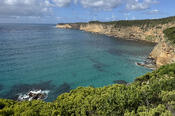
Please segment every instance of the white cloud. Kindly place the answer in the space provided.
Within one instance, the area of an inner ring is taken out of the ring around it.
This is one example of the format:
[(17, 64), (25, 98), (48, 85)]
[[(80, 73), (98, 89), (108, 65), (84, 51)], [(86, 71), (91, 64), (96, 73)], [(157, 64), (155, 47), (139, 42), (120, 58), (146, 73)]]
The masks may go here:
[(152, 14), (156, 14), (160, 12), (158, 9), (153, 9), (155, 10), (151, 10), (150, 13)]
[[(150, 8), (151, 5), (157, 3), (157, 1), (155, 0), (141, 0), (143, 1), (137, 0), (0, 0), (0, 16), (42, 16), (49, 15), (52, 11), (53, 7), (64, 7), (70, 5), (71, 3), (76, 5), (80, 4), (81, 5), (85, 8), (89, 8), (101, 10), (111, 10), (114, 8), (120, 7), (124, 9), (124, 5), (128, 11), (137, 10), (144, 10)], [(155, 12), (157, 11), (153, 11), (151, 12)]]
[(129, 10), (144, 10), (150, 8), (151, 5), (154, 4), (158, 3), (158, 1), (154, 0), (144, 0), (141, 2), (138, 0), (128, 0), (126, 4), (126, 9)]
[(127, 7), (125, 8), (130, 11), (137, 10), (144, 10), (150, 8), (151, 5), (158, 3), (158, 1), (156, 0), (79, 0), (79, 1), (82, 5), (83, 7), (87, 8), (91, 8), (103, 10), (110, 10), (114, 8), (116, 8), (123, 5)]
[(110, 10), (117, 7), (119, 5), (120, 5), (122, 1), (120, 0), (80, 0), (80, 3), (86, 8), (93, 8), (103, 10)]
[(77, 4), (78, 2), (78, 0), (74, 0), (74, 3)]
[(3, 16), (40, 16), (45, 15), (49, 13), (51, 9), (50, 8), (50, 2), (47, 0), (0, 0), (0, 15)]
[(160, 12), (160, 10), (156, 9), (151, 10), (144, 13), (150, 15), (161, 13)]
[(150, 8), (151, 5), (154, 4), (158, 3), (158, 1), (156, 0), (141, 0), (143, 1), (139, 0), (74, 0), (75, 3), (77, 3), (77, 1), (81, 3), (83, 7), (88, 8), (90, 8), (102, 10), (110, 10), (112, 9), (123, 5), (126, 6), (126, 9), (131, 11), (134, 10), (144, 10)]
[(61, 7), (68, 6), (71, 2), (73, 0), (53, 0), (54, 4), (59, 7)]

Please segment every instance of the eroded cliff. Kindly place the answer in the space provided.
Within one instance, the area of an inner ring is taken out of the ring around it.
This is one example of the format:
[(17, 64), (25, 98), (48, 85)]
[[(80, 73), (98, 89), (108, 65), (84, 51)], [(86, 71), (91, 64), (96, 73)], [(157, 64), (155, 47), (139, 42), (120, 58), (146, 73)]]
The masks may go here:
[(150, 57), (155, 59), (157, 67), (159, 67), (166, 64), (170, 64), (175, 62), (175, 46), (170, 44), (166, 42), (160, 42), (159, 44), (158, 42), (158, 46), (157, 44), (151, 53), (150, 56)]

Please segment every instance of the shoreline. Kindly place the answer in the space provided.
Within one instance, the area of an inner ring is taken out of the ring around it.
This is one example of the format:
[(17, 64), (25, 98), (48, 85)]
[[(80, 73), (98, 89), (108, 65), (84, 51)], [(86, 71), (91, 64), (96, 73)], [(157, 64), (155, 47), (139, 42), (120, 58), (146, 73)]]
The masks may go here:
[[(99, 22), (79, 23), (64, 23), (58, 24), (57, 23), (56, 28), (65, 29), (74, 29), (83, 31), (97, 34), (101, 34), (110, 37), (120, 39), (131, 41), (143, 42), (147, 42), (155, 45), (154, 49), (151, 52), (148, 56), (148, 58), (151, 58), (155, 60), (156, 69), (163, 65), (170, 64), (175, 62), (175, 52), (168, 50), (174, 48), (175, 50), (175, 47), (169, 46), (167, 39), (164, 34), (164, 30), (168, 28), (175, 27), (175, 24), (174, 17), (170, 17), (168, 18), (161, 19), (156, 20), (152, 20), (146, 21), (147, 23), (143, 22), (146, 20), (138, 20), (139, 24), (137, 26), (136, 20), (134, 23), (131, 21), (123, 21), (123, 23), (120, 23), (120, 21), (112, 22)], [(150, 23), (152, 23), (151, 27), (150, 24)], [(129, 25), (125, 25), (125, 23), (127, 24)], [(161, 52), (159, 50), (160, 48)]]
[[(117, 36), (103, 34), (94, 32), (90, 32), (82, 30), (79, 31), (81, 31), (89, 33), (97, 34), (106, 36), (112, 38), (122, 40), (131, 41), (135, 42), (133, 41), (138, 42), (139, 42), (143, 44), (143, 42), (146, 43), (150, 44), (154, 44), (154, 48), (158, 43), (159, 42), (153, 42), (145, 40), (135, 39), (123, 38), (115, 37)], [(78, 29), (70, 29), (73, 30), (80, 30)], [(64, 29), (68, 29), (70, 28), (66, 28)], [(60, 29), (62, 29), (61, 27)]]
[[(79, 31), (81, 31), (89, 33), (97, 34), (112, 38), (113, 39), (117, 39), (115, 40), (119, 39), (120, 40), (129, 41), (141, 43), (144, 44), (142, 43), (150, 44), (154, 45), (153, 49), (157, 46), (158, 43), (157, 42), (153, 42), (144, 40), (136, 39), (132, 39), (120, 38), (110, 35), (103, 34), (95, 32), (90, 32), (82, 30)], [(136, 62), (135, 64), (138, 66), (144, 67), (152, 70), (156, 70), (158, 67), (156, 67), (156, 64), (155, 59), (151, 58), (150, 55), (153, 50), (149, 53), (149, 54), (145, 60), (142, 61), (144, 62)], [(74, 30), (78, 30), (80, 29), (65, 28), (59, 28), (62, 29), (69, 29)], [(149, 60), (151, 61), (148, 61)]]

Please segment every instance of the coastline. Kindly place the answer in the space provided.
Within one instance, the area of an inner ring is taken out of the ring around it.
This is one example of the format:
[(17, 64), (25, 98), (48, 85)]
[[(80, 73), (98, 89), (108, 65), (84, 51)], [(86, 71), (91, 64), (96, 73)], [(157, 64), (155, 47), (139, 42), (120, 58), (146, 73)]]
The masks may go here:
[[(57, 23), (56, 28), (67, 29), (74, 29), (83, 31), (88, 32), (105, 35), (111, 37), (134, 41), (149, 42), (155, 44), (155, 46), (154, 48), (148, 57), (148, 58), (153, 59), (155, 59), (151, 61), (154, 61), (151, 65), (155, 64), (155, 67), (158, 68), (163, 65), (169, 64), (175, 62), (175, 52), (173, 51), (172, 50), (167, 52), (167, 50), (172, 49), (172, 46), (169, 46), (169, 45), (163, 31), (168, 28), (173, 27), (175, 27), (175, 24), (174, 17), (171, 17), (166, 19), (162, 19), (165, 20), (165, 21), (170, 19), (173, 21), (163, 23), (161, 22), (162, 20), (158, 23), (156, 22), (155, 25), (151, 26), (149, 26), (152, 22), (150, 21), (155, 21), (159, 20), (160, 19), (154, 20), (148, 20), (151, 22), (145, 24), (144, 21), (145, 20), (140, 20), (144, 23), (141, 25), (136, 25), (132, 24), (128, 25), (120, 25), (120, 21), (116, 21), (115, 23), (105, 22), (99, 22), (79, 23), (66, 23), (58, 24)], [(155, 53), (159, 51), (160, 48), (161, 50), (162, 51), (158, 53), (160, 54), (157, 54)], [(163, 47), (159, 45), (162, 43), (164, 43)], [(145, 64), (146, 67), (149, 67), (149, 64)], [(128, 23), (130, 21), (124, 21)], [(171, 55), (171, 56), (169, 55), (170, 53)], [(116, 24), (118, 24), (119, 22), (119, 25)]]
[[(91, 31), (81, 30), (82, 31), (91, 33), (98, 34), (113, 38), (123, 40), (135, 42), (133, 41), (138, 42), (139, 42), (143, 44), (143, 42), (146, 43), (154, 44), (154, 47), (158, 45), (158, 42), (154, 42), (146, 40), (136, 39), (122, 38), (117, 37), (112, 35), (100, 33)], [(155, 60), (151, 57), (150, 56), (149, 54), (146, 59), (142, 62), (136, 62), (136, 65), (139, 66), (151, 69), (152, 70), (156, 70), (158, 67), (157, 68)], [(71, 29), (80, 30), (80, 29), (70, 27), (72, 26), (68, 26), (66, 25), (68, 24), (64, 24), (67, 26), (62, 25), (60, 26), (62, 27), (59, 27), (59, 23), (56, 27), (56, 28), (65, 29)]]
[[(134, 82), (129, 83), (123, 80), (114, 80), (113, 82), (114, 84), (96, 88), (91, 86), (89, 87), (79, 87), (70, 91), (70, 86), (66, 83), (58, 87), (58, 88), (54, 86), (50, 85), (50, 81), (37, 84), (25, 84), (18, 86), (13, 86), (14, 89), (19, 90), (25, 88), (25, 85), (28, 89), (36, 87), (39, 89), (36, 89), (27, 91), (19, 97), (18, 101), (10, 99), (0, 99), (0, 115), (21, 115), (19, 114), (26, 115), (61, 115), (88, 115), (92, 116), (97, 115), (102, 115), (106, 116), (111, 115), (126, 115), (126, 116), (143, 114), (148, 115), (152, 115), (155, 111), (155, 114), (162, 114), (171, 116), (171, 114), (175, 114), (175, 110), (174, 106), (175, 104), (174, 99), (172, 99), (175, 94), (175, 87), (173, 83), (175, 82), (175, 74), (174, 70), (175, 68), (175, 64), (171, 64), (162, 67), (152, 72), (147, 73), (142, 76), (136, 78)], [(48, 90), (52, 90), (54, 88), (56, 90), (54, 94), (58, 97), (51, 102), (44, 101), (48, 96)], [(158, 47), (155, 50), (154, 56), (163, 52), (156, 52), (156, 50), (161, 50), (158, 48), (168, 48), (163, 43), (159, 43)], [(132, 75), (125, 70), (124, 70), (126, 74)], [(137, 41), (143, 42), (141, 39)], [(167, 51), (169, 49), (161, 49)], [(65, 93), (60, 94), (60, 91)], [(11, 95), (8, 92), (7, 96)], [(11, 90), (10, 93), (14, 93)], [(63, 79), (64, 77), (59, 76)], [(42, 85), (44, 86), (42, 90)], [(114, 46), (116, 45), (114, 42)], [(137, 49), (139, 50), (139, 46)], [(131, 69), (133, 69), (133, 65)], [(170, 45), (167, 46), (170, 47)]]

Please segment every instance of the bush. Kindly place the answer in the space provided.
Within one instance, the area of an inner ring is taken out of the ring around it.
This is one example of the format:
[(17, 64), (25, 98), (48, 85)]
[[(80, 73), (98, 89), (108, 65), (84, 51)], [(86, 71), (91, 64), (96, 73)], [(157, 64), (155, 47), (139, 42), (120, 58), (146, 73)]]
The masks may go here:
[(173, 43), (175, 43), (175, 27), (171, 27), (173, 28), (169, 28), (165, 30), (164, 31), (165, 36), (169, 39), (168, 40), (172, 42)]

